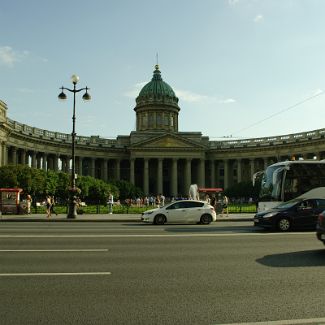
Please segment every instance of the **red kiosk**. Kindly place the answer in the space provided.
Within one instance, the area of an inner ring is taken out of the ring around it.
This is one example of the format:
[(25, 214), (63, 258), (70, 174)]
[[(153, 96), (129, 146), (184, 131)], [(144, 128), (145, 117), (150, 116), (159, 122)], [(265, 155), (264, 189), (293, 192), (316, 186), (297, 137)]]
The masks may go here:
[(27, 212), (27, 207), (26, 203), (20, 201), (20, 194), (23, 190), (19, 188), (0, 188), (0, 212), (3, 214), (26, 214)]
[(215, 198), (215, 204), (214, 204), (217, 215), (218, 214), (222, 212), (223, 200), (224, 195), (223, 188), (198, 188), (198, 190), (199, 196), (201, 200), (205, 200), (206, 196), (209, 195), (210, 199), (214, 196)]

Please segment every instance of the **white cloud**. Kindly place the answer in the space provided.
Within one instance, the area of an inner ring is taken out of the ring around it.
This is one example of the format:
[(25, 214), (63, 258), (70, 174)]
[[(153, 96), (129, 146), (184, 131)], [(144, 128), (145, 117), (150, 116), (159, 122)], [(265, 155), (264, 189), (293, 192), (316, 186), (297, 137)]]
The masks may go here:
[(221, 104), (231, 104), (236, 102), (236, 100), (231, 98), (227, 98), (229, 99), (219, 100), (220, 105)]
[(240, 0), (228, 0), (229, 5), (237, 5), (235, 4), (239, 3)]
[(19, 88), (18, 91), (25, 94), (30, 94), (36, 92), (32, 89), (28, 88)]
[(198, 94), (184, 90), (175, 90), (176, 96), (183, 101), (190, 102), (200, 102), (208, 100), (210, 98), (207, 96)]
[(4, 46), (0, 47), (0, 64), (3, 65), (10, 67), (12, 67), (16, 62), (20, 62), (23, 58), (29, 55), (29, 51), (23, 50), (25, 51), (19, 52), (15, 51), (9, 46)]
[[(192, 103), (209, 103), (226, 104), (230, 104), (236, 102), (236, 100), (231, 98), (221, 99), (219, 98), (221, 97), (216, 97), (199, 94), (189, 91), (186, 90), (174, 89), (176, 96), (180, 99), (181, 103), (182, 101)], [(139, 93), (143, 87), (148, 83), (146, 82), (142, 82), (135, 84), (130, 90), (125, 92), (124, 96), (134, 99), (139, 95)]]
[[(0, 65), (6, 66), (9, 67), (13, 67), (15, 63), (20, 62), (27, 58), (28, 57), (32, 57), (31, 53), (27, 50), (19, 51), (15, 51), (12, 47), (8, 46), (0, 46)], [(49, 61), (45, 58), (41, 57), (34, 57), (34, 59), (46, 63)]]
[(208, 103), (227, 104), (231, 104), (236, 102), (236, 100), (232, 98), (220, 99), (220, 97), (216, 97), (203, 95), (183, 90), (175, 90), (176, 95), (178, 96), (181, 101), (189, 102), (194, 103), (192, 102), (199, 103), (197, 102), (204, 103)]
[(260, 23), (264, 20), (264, 16), (262, 14), (258, 14), (254, 19), (255, 24), (256, 23)]
[(2, 65), (11, 66), (15, 63), (14, 62), (18, 61), (17, 55), (16, 54), (11, 47), (7, 46), (2, 46), (4, 47), (0, 47), (0, 62)]
[(132, 89), (129, 90), (124, 93), (124, 96), (135, 99), (139, 94), (139, 93), (141, 90), (148, 82), (140, 82), (134, 85), (133, 85)]
[(324, 91), (318, 88), (319, 89), (316, 89), (311, 92), (311, 96), (316, 96), (322, 94)]

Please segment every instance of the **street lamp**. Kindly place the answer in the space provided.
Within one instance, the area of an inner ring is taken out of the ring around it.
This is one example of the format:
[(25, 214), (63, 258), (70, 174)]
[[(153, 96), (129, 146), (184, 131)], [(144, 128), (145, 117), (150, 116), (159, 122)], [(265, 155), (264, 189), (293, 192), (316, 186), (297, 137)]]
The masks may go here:
[(74, 75), (70, 78), (73, 84), (73, 89), (66, 88), (62, 86), (61, 88), (61, 92), (58, 96), (59, 100), (64, 100), (68, 98), (64, 92), (66, 90), (72, 92), (74, 97), (73, 104), (73, 117), (72, 115), (73, 126), (71, 136), (72, 134), (72, 160), (71, 183), (71, 187), (69, 191), (69, 205), (67, 217), (72, 219), (77, 217), (77, 203), (76, 198), (77, 190), (75, 182), (76, 177), (75, 174), (75, 137), (76, 139), (75, 124), (76, 117), (75, 115), (76, 93), (81, 92), (79, 91), (85, 90), (85, 93), (82, 98), (86, 101), (92, 99), (88, 92), (88, 87), (77, 89), (76, 86), (80, 78), (76, 75)]

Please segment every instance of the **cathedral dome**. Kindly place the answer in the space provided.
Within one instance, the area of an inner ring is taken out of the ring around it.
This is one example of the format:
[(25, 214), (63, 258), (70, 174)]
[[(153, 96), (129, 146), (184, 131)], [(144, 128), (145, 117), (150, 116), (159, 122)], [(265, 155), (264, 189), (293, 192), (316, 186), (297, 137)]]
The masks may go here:
[(162, 80), (161, 73), (157, 64), (153, 73), (152, 80), (145, 85), (141, 90), (136, 100), (136, 106), (134, 110), (136, 113), (136, 130), (141, 131), (178, 132), (178, 114), (180, 110), (178, 104), (178, 100), (172, 88), (167, 83)]
[(136, 100), (137, 103), (140, 102), (148, 100), (153, 100), (157, 99), (160, 100), (164, 98), (169, 100), (177, 104), (178, 103), (178, 99), (175, 94), (175, 93), (171, 87), (167, 83), (163, 81), (160, 70), (158, 65), (156, 65), (152, 80), (145, 85), (140, 92), (139, 95)]

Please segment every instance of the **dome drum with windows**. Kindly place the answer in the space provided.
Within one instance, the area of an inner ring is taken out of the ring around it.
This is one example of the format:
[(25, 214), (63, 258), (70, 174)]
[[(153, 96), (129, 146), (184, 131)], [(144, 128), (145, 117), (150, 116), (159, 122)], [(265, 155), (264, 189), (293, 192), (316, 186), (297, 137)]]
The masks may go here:
[(178, 132), (178, 114), (180, 110), (178, 104), (178, 100), (172, 88), (162, 79), (158, 64), (156, 65), (152, 80), (145, 85), (141, 90), (136, 100), (136, 107), (133, 109), (136, 113), (137, 125), (137, 131), (160, 131)]

